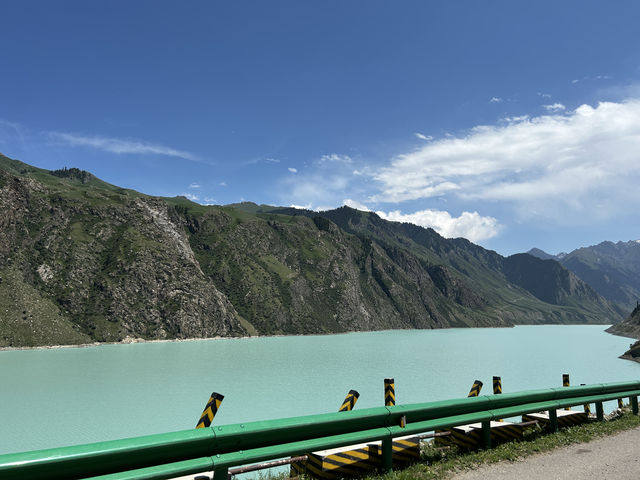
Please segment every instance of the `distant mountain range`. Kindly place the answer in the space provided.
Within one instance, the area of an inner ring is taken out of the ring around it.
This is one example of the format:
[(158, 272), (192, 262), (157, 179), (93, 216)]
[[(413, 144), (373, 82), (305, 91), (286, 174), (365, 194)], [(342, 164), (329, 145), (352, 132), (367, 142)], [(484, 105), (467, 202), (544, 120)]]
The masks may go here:
[(552, 323), (616, 323), (625, 313), (556, 261), (521, 254), (505, 257), (463, 239), (445, 239), (431, 229), (383, 220), (375, 214), (346, 207), (320, 212), (245, 203), (225, 206), (201, 206), (182, 197), (160, 198), (113, 186), (78, 168), (47, 171), (0, 155), (0, 346), (31, 346), (145, 339), (168, 339), (225, 336), (326, 333), (367, 330), (488, 326)]
[(574, 273), (581, 279), (592, 287), (602, 296), (610, 301), (618, 304), (629, 313), (635, 307), (640, 297), (640, 243), (636, 241), (620, 242), (615, 243), (607, 241), (594, 246), (579, 248), (567, 254), (551, 255), (537, 248), (532, 249), (527, 253), (542, 259), (552, 259), (558, 261), (566, 268)]

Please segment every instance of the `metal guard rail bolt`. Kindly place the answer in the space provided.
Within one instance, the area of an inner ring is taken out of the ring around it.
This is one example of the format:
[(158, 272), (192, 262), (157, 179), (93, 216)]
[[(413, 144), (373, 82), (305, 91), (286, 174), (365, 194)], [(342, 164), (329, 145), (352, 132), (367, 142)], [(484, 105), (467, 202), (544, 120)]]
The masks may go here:
[[(372, 408), (340, 413), (332, 413), (220, 426), (82, 445), (13, 454), (0, 455), (0, 479), (66, 479), (94, 477), (102, 479), (165, 479), (202, 471), (221, 470), (234, 466), (346, 445), (386, 439), (469, 423), (483, 422), (526, 413), (629, 397), (635, 400), (640, 393), (640, 381), (555, 388), (416, 404)], [(398, 426), (402, 417), (406, 418), (406, 428)]]

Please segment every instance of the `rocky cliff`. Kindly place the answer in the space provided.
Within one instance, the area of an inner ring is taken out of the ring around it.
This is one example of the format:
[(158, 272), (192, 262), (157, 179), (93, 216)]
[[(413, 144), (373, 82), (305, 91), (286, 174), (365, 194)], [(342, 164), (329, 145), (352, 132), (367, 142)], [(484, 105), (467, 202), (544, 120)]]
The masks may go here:
[(204, 207), (182, 198), (155, 198), (108, 184), (76, 168), (49, 172), (0, 155), (0, 346), (25, 346), (123, 340), (127, 338), (166, 339), (221, 336), (322, 333), (397, 328), (435, 328), (477, 326), (508, 326), (517, 323), (609, 323), (618, 319), (620, 314), (586, 285), (553, 262), (536, 264), (537, 259), (505, 258), (462, 239), (446, 240), (431, 229), (384, 221), (374, 214), (345, 208), (321, 213), (246, 204)]

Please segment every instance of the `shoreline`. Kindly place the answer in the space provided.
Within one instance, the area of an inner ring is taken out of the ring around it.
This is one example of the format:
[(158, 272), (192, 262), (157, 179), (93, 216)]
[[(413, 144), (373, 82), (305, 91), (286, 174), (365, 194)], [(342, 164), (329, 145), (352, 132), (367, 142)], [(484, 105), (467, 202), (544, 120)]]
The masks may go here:
[[(0, 352), (5, 351), (30, 350), (47, 350), (56, 349), (87, 348), (111, 345), (124, 345), (146, 343), (170, 343), (185, 342), (207, 340), (228, 340), (239, 339), (258, 338), (263, 336), (251, 336), (225, 337), (217, 336), (215, 337), (199, 337), (179, 339), (156, 339), (148, 340), (140, 338), (127, 337), (121, 341), (115, 342), (96, 342), (81, 344), (55, 345), (25, 346), (16, 347), (8, 346), (0, 346)], [(283, 335), (273, 335), (276, 336), (285, 336)]]
[[(385, 330), (376, 330), (335, 332), (327, 333), (297, 334), (254, 335), (246, 336), (234, 336), (224, 337), (220, 336), (167, 339), (155, 339), (149, 340), (133, 337), (126, 337), (122, 340), (117, 342), (96, 342), (81, 344), (53, 345), (27, 346), (0, 346), (0, 352), (7, 351), (36, 350), (48, 350), (78, 348), (88, 348), (112, 345), (124, 345), (146, 343), (172, 343), (211, 340), (238, 340), (254, 338), (278, 338), (283, 337), (316, 336), (341, 335), (356, 333), (379, 332), (389, 331), (395, 329), (387, 329)], [(487, 329), (504, 328), (513, 328), (519, 325), (514, 325), (507, 327), (456, 327), (432, 329), (396, 329), (399, 330), (446, 330), (474, 328), (483, 328)], [(610, 324), (556, 324), (559, 326), (583, 325), (602, 326), (612, 325)], [(536, 326), (536, 324), (522, 324), (521, 326)], [(623, 336), (614, 334), (610, 332), (605, 332), (618, 336)]]

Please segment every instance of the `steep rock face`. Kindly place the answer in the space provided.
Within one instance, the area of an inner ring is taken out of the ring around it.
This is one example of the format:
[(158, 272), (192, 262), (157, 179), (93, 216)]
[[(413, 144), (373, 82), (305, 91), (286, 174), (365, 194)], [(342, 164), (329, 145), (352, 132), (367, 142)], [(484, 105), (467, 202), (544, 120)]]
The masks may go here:
[[(493, 251), (485, 249), (462, 238), (445, 239), (434, 231), (410, 224), (385, 221), (374, 213), (359, 211), (346, 207), (318, 213), (304, 210), (279, 208), (271, 210), (262, 205), (257, 211), (272, 212), (286, 215), (315, 217), (319, 215), (334, 222), (343, 230), (373, 240), (388, 251), (404, 251), (434, 268), (446, 267), (454, 284), (458, 283), (468, 286), (461, 291), (475, 298), (481, 298), (484, 306), (481, 311), (492, 318), (509, 323), (535, 324), (542, 323), (614, 323), (621, 320), (620, 311), (599, 296), (583, 282), (555, 261), (545, 262), (526, 254), (505, 258)], [(257, 206), (237, 205), (255, 212)]]
[(538, 249), (532, 249), (529, 253), (540, 258), (551, 257), (557, 260), (566, 268), (574, 273), (581, 279), (588, 284), (600, 295), (610, 301), (619, 304), (625, 315), (633, 309), (636, 303), (640, 298), (640, 245), (639, 241), (617, 242), (606, 241), (596, 245), (577, 249), (567, 254), (563, 254), (553, 257)]
[[(474, 311), (472, 307), (483, 307), (485, 303), (458, 279), (454, 279), (445, 268), (431, 266), (402, 251), (386, 248), (371, 240), (346, 233), (330, 221), (298, 216), (267, 215), (262, 218), (251, 217), (241, 218), (231, 209), (212, 210), (196, 219), (190, 216), (188, 228), (192, 233), (191, 243), (202, 268), (225, 293), (241, 314), (259, 333), (311, 333), (398, 328), (427, 328), (472, 325), (486, 325), (491, 323), (484, 314)], [(493, 324), (504, 325), (508, 323), (494, 319)]]
[(595, 291), (577, 278), (575, 274), (562, 267), (556, 260), (542, 260), (527, 254), (515, 254), (505, 259), (503, 270), (506, 276), (507, 280), (526, 289), (539, 299), (552, 304), (564, 305), (571, 298), (598, 302), (599, 298)]
[[(169, 216), (173, 210), (161, 200), (97, 190), (72, 190), (71, 196), (64, 180), (57, 180), (49, 186), (32, 178), (16, 177), (0, 170), (0, 208), (8, 214), (0, 219), (0, 269), (20, 272), (20, 282), (30, 286), (55, 304), (61, 314), (83, 340), (87, 338), (99, 341), (118, 341), (128, 336), (147, 338), (184, 338), (247, 333), (236, 317), (235, 310), (229, 301), (201, 271), (182, 228)], [(50, 330), (46, 318), (40, 326), (36, 322), (35, 329)], [(21, 343), (19, 338), (6, 343)], [(73, 179), (68, 181), (71, 187), (75, 186)]]
[(638, 339), (640, 339), (640, 304), (637, 304), (636, 307), (629, 316), (623, 321), (608, 328), (606, 331), (613, 334)]
[[(610, 327), (606, 331), (613, 334), (632, 338), (636, 339), (640, 339), (640, 307), (640, 303), (637, 303), (635, 308), (626, 320)], [(630, 345), (630, 348), (620, 357), (623, 358), (640, 362), (640, 340), (638, 340)]]
[[(258, 334), (302, 334), (402, 328), (437, 328), (475, 326), (508, 326), (518, 323), (608, 323), (616, 314), (608, 304), (554, 262), (529, 265), (530, 259), (508, 259), (462, 239), (446, 240), (431, 229), (385, 221), (376, 215), (347, 208), (318, 212), (244, 204), (224, 207), (199, 205), (179, 197), (171, 199), (154, 198), (110, 185), (79, 169), (43, 170), (0, 156), (0, 244), (0, 345), (32, 345), (116, 341), (131, 337), (162, 339)], [(545, 285), (529, 281), (535, 273)]]

